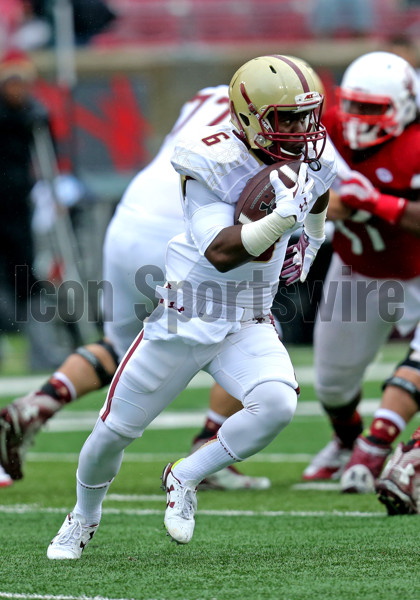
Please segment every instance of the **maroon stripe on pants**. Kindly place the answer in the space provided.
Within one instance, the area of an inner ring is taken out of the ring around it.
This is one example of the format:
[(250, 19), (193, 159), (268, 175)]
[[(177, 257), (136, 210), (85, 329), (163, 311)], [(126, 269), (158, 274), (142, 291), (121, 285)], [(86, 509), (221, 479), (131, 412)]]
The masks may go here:
[(122, 373), (125, 367), (133, 354), (139, 345), (143, 338), (144, 332), (144, 328), (142, 330), (126, 355), (123, 361), (120, 365), (112, 381), (110, 388), (108, 392), (107, 400), (107, 404), (106, 408), (104, 412), (101, 416), (102, 421), (105, 421), (109, 414), (114, 393)]

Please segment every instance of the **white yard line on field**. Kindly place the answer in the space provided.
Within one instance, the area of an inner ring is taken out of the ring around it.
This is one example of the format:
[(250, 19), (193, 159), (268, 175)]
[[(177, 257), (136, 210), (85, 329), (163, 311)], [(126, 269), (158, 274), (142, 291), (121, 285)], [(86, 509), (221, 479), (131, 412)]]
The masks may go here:
[[(43, 430), (49, 432), (91, 431), (98, 417), (98, 411), (69, 411), (63, 410), (56, 415), (53, 419), (49, 420)], [(160, 415), (149, 425), (148, 429), (162, 430), (167, 429), (192, 428), (200, 427), (205, 417), (205, 411), (201, 410), (195, 411), (165, 411)], [(323, 416), (324, 412), (318, 402), (314, 401), (300, 401), (297, 406), (296, 417), (304, 417)], [(360, 411), (363, 416), (372, 416), (380, 402), (380, 398), (364, 399), (360, 406)]]
[[(105, 499), (106, 501), (121, 502), (162, 502), (162, 494), (153, 494), (148, 495), (136, 494), (116, 494), (108, 493)], [(291, 490), (304, 491), (309, 491), (313, 490), (320, 491), (340, 491), (341, 487), (339, 482), (303, 482), (291, 486)]]
[(309, 481), (292, 485), (291, 488), (293, 490), (304, 491), (308, 490), (325, 491), (341, 491), (341, 486), (339, 482), (313, 482)]
[(142, 494), (144, 495), (138, 494), (114, 494), (110, 493), (105, 497), (105, 501), (124, 502), (132, 502), (130, 501), (139, 502), (162, 502), (163, 496), (162, 494), (152, 494), (148, 495)]
[(0, 591), (0, 598), (3, 598), (17, 600), (23, 599), (24, 600), (90, 600), (136, 600), (133, 598), (126, 599), (124, 598), (113, 599), (106, 597), (98, 596), (92, 597), (84, 596), (54, 595), (50, 595), (10, 593)]
[[(62, 432), (91, 431), (98, 417), (98, 412), (94, 411), (69, 411), (63, 410), (55, 415), (53, 419), (50, 419), (44, 427), (44, 432)], [(194, 428), (201, 427), (205, 418), (206, 412), (202, 410), (195, 411), (165, 411), (154, 420), (148, 427), (149, 430), (160, 430), (190, 428)], [(305, 417), (326, 416), (319, 403), (315, 401), (298, 401), (296, 413), (296, 417)], [(362, 400), (358, 409), (362, 416), (367, 417), (372, 416), (380, 403), (380, 398), (370, 398)]]
[[(287, 454), (283, 453), (266, 453), (262, 452), (248, 458), (246, 462), (271, 463), (304, 463), (309, 462), (314, 455), (306, 453)], [(28, 462), (38, 462), (77, 463), (79, 458), (79, 453), (35, 452), (32, 452), (27, 455)], [(167, 462), (173, 458), (174, 454), (178, 455), (181, 453), (136, 453), (126, 452), (124, 456), (124, 462), (138, 463)]]
[[(30, 376), (0, 377), (0, 397), (5, 396), (22, 395), (39, 388), (47, 379), (47, 375), (38, 375), (34, 376)], [(395, 366), (395, 363), (377, 363), (369, 366), (364, 379), (366, 381), (380, 381), (390, 376)], [(314, 378), (314, 370), (312, 366), (297, 366), (295, 369), (297, 379), (300, 385), (313, 384)], [(193, 389), (208, 388), (212, 383), (213, 379), (206, 373), (200, 371), (193, 379), (188, 386)]]
[[(232, 517), (285, 517), (289, 516), (296, 517), (384, 517), (387, 515), (383, 512), (338, 511), (269, 511), (239, 510), (202, 510), (198, 509), (197, 514), (209, 516)], [(51, 514), (55, 514), (60, 513), (65, 515), (69, 508), (43, 507), (36, 505), (24, 505), (0, 505), (0, 513), (11, 514), (24, 514), (28, 513)], [(133, 509), (103, 508), (103, 514), (116, 515), (130, 515), (139, 516), (162, 515), (164, 510), (152, 509)]]

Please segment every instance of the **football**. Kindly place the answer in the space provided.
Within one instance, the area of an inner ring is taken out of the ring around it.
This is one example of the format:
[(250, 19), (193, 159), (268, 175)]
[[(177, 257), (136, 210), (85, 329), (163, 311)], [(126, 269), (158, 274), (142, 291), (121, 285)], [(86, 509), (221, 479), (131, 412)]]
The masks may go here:
[(270, 181), (270, 172), (276, 169), (278, 172), (279, 178), (287, 188), (291, 188), (296, 184), (301, 163), (298, 159), (291, 161), (282, 161), (266, 167), (259, 172), (247, 182), (237, 202), (235, 212), (235, 224), (244, 224), (258, 220), (272, 212), (275, 207), (275, 193)]

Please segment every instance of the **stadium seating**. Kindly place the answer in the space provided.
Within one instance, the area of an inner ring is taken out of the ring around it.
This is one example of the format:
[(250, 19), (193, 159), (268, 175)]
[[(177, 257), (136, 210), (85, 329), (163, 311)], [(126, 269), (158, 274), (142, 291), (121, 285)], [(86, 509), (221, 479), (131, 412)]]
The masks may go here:
[[(193, 45), (244, 44), (255, 42), (305, 41), (317, 38), (314, 23), (314, 13), (318, 4), (316, 0), (104, 0), (116, 15), (116, 19), (103, 31), (92, 38), (89, 43), (99, 47), (169, 45), (180, 47)], [(370, 0), (373, 11), (373, 25), (369, 37), (384, 40), (404, 32), (415, 39), (420, 33), (420, 5), (414, 2), (391, 0)], [(8, 36), (25, 22), (21, 0), (1, 0), (0, 36)], [(352, 33), (344, 26), (333, 31), (327, 35), (336, 39), (351, 37)]]
[[(93, 43), (98, 46), (121, 44), (208, 44), (231, 43), (259, 41), (304, 40), (316, 37), (311, 26), (311, 12), (313, 8), (313, 0), (108, 0), (109, 4), (118, 16), (107, 32), (97, 35)], [(372, 0), (375, 18), (375, 26), (371, 36), (389, 36), (401, 31), (401, 25), (407, 25), (407, 15), (415, 9), (402, 10), (391, 0)]]

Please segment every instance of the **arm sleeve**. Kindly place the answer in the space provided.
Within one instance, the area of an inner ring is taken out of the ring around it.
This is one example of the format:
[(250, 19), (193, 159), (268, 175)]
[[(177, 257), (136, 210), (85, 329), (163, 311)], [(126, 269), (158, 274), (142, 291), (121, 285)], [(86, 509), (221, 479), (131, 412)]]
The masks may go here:
[(193, 241), (201, 255), (204, 255), (205, 251), (221, 230), (234, 224), (234, 206), (224, 202), (215, 194), (201, 184), (192, 180), (188, 180), (186, 187), (186, 194), (185, 215), (187, 222), (187, 227)]

